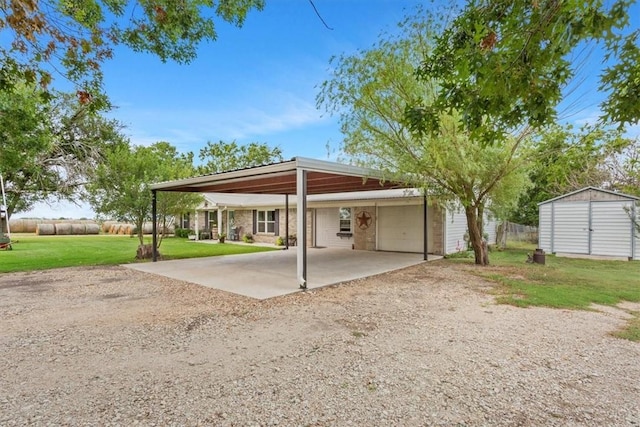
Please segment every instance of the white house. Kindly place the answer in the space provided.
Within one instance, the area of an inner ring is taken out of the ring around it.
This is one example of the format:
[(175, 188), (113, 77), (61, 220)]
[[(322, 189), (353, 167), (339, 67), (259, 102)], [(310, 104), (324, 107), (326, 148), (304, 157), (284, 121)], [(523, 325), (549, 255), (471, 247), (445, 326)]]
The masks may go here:
[(539, 247), (548, 252), (565, 255), (601, 256), (632, 260), (640, 260), (640, 238), (635, 230), (632, 218), (640, 222), (640, 198), (628, 195), (591, 187), (587, 187), (546, 201), (539, 204)]
[[(424, 198), (416, 189), (391, 189), (356, 192), (309, 195), (307, 199), (307, 245), (317, 247), (337, 247), (361, 250), (373, 250), (422, 253), (424, 246)], [(283, 239), (296, 234), (296, 196), (289, 196), (289, 219), (285, 215), (285, 197), (277, 195), (247, 194), (204, 193), (205, 200), (194, 212), (184, 215), (181, 221), (183, 227), (199, 231), (198, 236), (216, 239), (221, 232), (230, 240), (240, 240), (244, 234), (251, 234), (254, 240), (260, 242), (275, 243), (278, 237)], [(463, 211), (451, 211), (439, 205), (436, 197), (429, 197), (427, 216), (427, 253), (442, 255), (457, 252), (466, 249), (465, 235), (467, 231), (466, 217)], [(495, 221), (486, 219), (485, 228), (490, 243), (495, 243)]]

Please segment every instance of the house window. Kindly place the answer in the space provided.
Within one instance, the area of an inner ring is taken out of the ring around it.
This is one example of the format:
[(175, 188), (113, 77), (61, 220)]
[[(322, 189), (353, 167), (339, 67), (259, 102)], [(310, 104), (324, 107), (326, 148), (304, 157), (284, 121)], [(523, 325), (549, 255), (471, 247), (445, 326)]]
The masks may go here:
[(275, 233), (275, 213), (274, 209), (269, 211), (257, 211), (257, 233)]
[(352, 213), (351, 208), (339, 208), (339, 228), (341, 233), (350, 233), (352, 230)]
[(190, 227), (190, 213), (185, 213), (181, 215), (180, 224), (182, 229), (189, 229)]
[(217, 224), (217, 211), (206, 211), (205, 214), (205, 222), (208, 230), (217, 230), (218, 225)]

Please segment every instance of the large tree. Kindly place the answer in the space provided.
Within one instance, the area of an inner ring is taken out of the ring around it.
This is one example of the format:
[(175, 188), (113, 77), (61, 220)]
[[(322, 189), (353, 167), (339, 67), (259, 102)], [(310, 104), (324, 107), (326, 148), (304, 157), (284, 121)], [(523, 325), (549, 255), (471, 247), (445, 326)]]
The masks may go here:
[[(136, 228), (140, 245), (144, 245), (143, 230), (144, 223), (151, 220), (152, 202), (151, 183), (189, 177), (194, 175), (193, 153), (181, 154), (168, 142), (159, 142), (149, 146), (132, 146), (125, 144), (107, 152), (104, 161), (95, 168), (91, 182), (87, 185), (88, 201), (97, 214), (133, 223)], [(170, 194), (162, 191), (158, 196), (158, 219), (162, 230), (167, 223), (167, 218), (172, 218), (182, 212), (193, 209), (201, 200), (200, 194), (182, 193)]]
[(22, 83), (11, 94), (0, 90), (0, 172), (4, 178), (7, 191), (9, 215), (30, 209), (36, 202), (53, 199), (74, 201), (87, 180), (87, 171), (91, 170), (100, 162), (102, 150), (120, 143), (120, 125), (91, 112), (72, 95), (59, 93), (52, 98), (35, 85)]
[(250, 167), (263, 165), (283, 160), (282, 152), (279, 147), (269, 147), (267, 144), (254, 142), (248, 144), (240, 145), (234, 141), (229, 143), (222, 141), (215, 143), (209, 141), (206, 146), (200, 150), (199, 157), (203, 163), (199, 168), (200, 173), (205, 174), (216, 173)]
[(136, 51), (154, 53), (163, 61), (172, 60), (182, 63), (187, 63), (195, 58), (197, 45), (201, 41), (215, 40), (217, 36), (214, 17), (241, 27), (251, 9), (261, 10), (264, 6), (264, 0), (157, 0), (6, 0), (0, 2), (0, 33), (8, 43), (0, 46), (0, 91), (11, 89), (18, 81), (25, 80), (32, 82), (38, 81), (43, 87), (48, 87), (56, 73), (76, 84), (79, 98), (84, 102), (102, 106), (106, 100), (102, 93), (102, 64), (113, 56), (116, 45), (125, 45)]
[[(590, 186), (619, 190), (623, 188), (615, 182), (614, 169), (623, 171), (626, 166), (622, 152), (626, 153), (632, 141), (622, 136), (621, 131), (591, 126), (585, 126), (578, 130), (571, 125), (555, 125), (547, 128), (536, 137), (536, 144), (531, 156), (531, 166), (529, 175), (532, 185), (520, 195), (517, 208), (510, 214), (509, 221), (532, 226), (538, 226), (538, 203), (569, 192)], [(619, 174), (621, 182), (627, 178), (624, 174)]]
[(604, 42), (605, 56), (605, 67), (602, 73), (600, 89), (607, 93), (608, 97), (602, 105), (605, 120), (622, 125), (637, 122), (640, 118), (640, 57), (638, 20), (630, 21), (628, 13), (632, 0), (615, 0), (608, 9), (601, 0), (574, 1), (554, 0), (470, 0), (446, 28), (435, 38), (435, 48), (428, 52), (417, 73), (426, 80), (436, 79), (440, 87), (436, 98), (419, 98), (407, 105), (407, 116), (413, 130), (420, 133), (436, 133), (440, 130), (439, 113), (443, 111), (457, 111), (462, 115), (462, 127), (469, 131), (472, 138), (484, 145), (500, 143), (505, 135), (524, 125), (537, 129), (553, 123), (557, 118), (556, 107), (563, 98), (563, 91), (572, 80), (580, 64), (572, 62), (572, 56), (588, 42)]
[(331, 113), (339, 114), (344, 140), (342, 149), (351, 161), (380, 169), (391, 179), (399, 179), (437, 195), (439, 200), (462, 207), (465, 211), (470, 238), (477, 264), (489, 263), (483, 239), (483, 218), (488, 209), (493, 208), (497, 212), (505, 212), (527, 180), (523, 166), (527, 137), (526, 133), (503, 139), (503, 143), (484, 148), (474, 142), (467, 131), (460, 126), (465, 118), (456, 111), (435, 113), (441, 126), (436, 133), (412, 133), (404, 121), (405, 105), (416, 99), (436, 99), (441, 88), (437, 80), (416, 80), (415, 70), (431, 47), (435, 35), (440, 30), (434, 20), (428, 18), (422, 21), (411, 19), (401, 25), (399, 36), (386, 36), (370, 49), (351, 56), (340, 56), (332, 60), (333, 75), (331, 79), (323, 83), (317, 101)]

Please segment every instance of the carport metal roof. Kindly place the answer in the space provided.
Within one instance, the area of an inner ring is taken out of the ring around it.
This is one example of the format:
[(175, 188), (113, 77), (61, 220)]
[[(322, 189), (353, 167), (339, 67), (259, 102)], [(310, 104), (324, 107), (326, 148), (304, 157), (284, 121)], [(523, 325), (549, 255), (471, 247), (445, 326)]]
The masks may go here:
[(325, 161), (300, 157), (296, 157), (291, 160), (272, 164), (167, 182), (153, 184), (150, 189), (161, 191), (192, 192), (244, 193), (251, 194), (297, 194), (297, 170), (306, 170), (307, 189), (306, 194), (320, 194), (400, 188), (404, 187), (402, 184), (385, 180), (382, 173), (371, 169)]
[[(191, 192), (245, 193), (256, 194), (284, 194), (288, 211), (288, 196), (294, 193), (299, 201), (297, 212), (297, 236), (306, 236), (307, 224), (307, 195), (400, 188), (407, 187), (400, 182), (385, 180), (382, 172), (366, 168), (301, 157), (295, 157), (289, 161), (179, 180), (159, 183), (151, 185), (153, 196), (153, 226), (154, 249), (153, 260), (157, 261), (156, 244), (156, 191)], [(301, 289), (306, 288), (307, 276), (307, 244), (301, 244), (297, 247), (297, 275)], [(425, 215), (424, 255), (427, 260), (427, 212), (425, 199), (424, 217)], [(305, 242), (306, 238), (299, 241)]]

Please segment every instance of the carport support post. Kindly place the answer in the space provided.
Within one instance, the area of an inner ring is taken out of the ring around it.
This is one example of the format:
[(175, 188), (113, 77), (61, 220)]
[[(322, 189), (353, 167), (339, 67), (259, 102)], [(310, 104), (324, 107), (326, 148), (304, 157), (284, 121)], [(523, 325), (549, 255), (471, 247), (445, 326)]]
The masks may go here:
[(423, 219), (424, 223), (423, 228), (423, 234), (424, 260), (428, 262), (428, 201), (426, 193), (423, 196)]
[(299, 286), (302, 290), (307, 288), (307, 259), (306, 236), (306, 230), (307, 226), (306, 221), (307, 197), (307, 171), (303, 169), (299, 168), (296, 171), (296, 186), (298, 203), (297, 208), (297, 275), (299, 282)]
[(285, 194), (285, 249), (289, 249), (289, 194)]
[(157, 261), (157, 191), (152, 189), (152, 261), (155, 262)]

